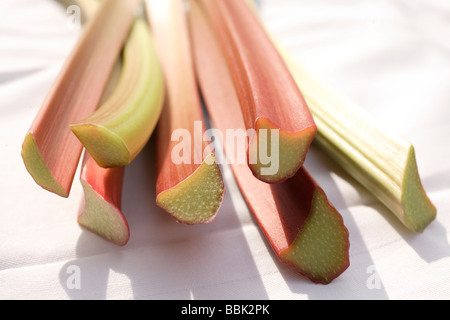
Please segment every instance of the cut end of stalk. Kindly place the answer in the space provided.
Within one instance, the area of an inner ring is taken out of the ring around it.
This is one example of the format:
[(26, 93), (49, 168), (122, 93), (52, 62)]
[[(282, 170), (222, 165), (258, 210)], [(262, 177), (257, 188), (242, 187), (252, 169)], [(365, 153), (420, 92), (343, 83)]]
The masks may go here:
[[(314, 126), (299, 132), (291, 133), (280, 129), (269, 120), (265, 118), (259, 118), (256, 123), (255, 127), (258, 134), (249, 147), (249, 166), (255, 177), (264, 182), (269, 183), (279, 183), (293, 176), (303, 164), (310, 146), (317, 133), (317, 128)], [(261, 134), (261, 129), (266, 129), (267, 134)], [(278, 139), (273, 135), (278, 133)]]
[(32, 133), (28, 133), (25, 138), (22, 146), (22, 150), (21, 154), (26, 168), (29, 173), (38, 185), (45, 189), (58, 195), (65, 198), (69, 197), (69, 191), (62, 187), (55, 178), (45, 162), (34, 138)]
[(403, 217), (405, 225), (412, 230), (418, 232), (423, 232), (426, 227), (436, 218), (437, 210), (428, 197), (421, 183), (417, 167), (414, 148), (411, 146), (405, 170), (402, 186), (402, 193), (401, 200), (404, 212), (404, 217)]
[(157, 204), (172, 215), (178, 222), (186, 224), (197, 224), (208, 223), (214, 220), (223, 200), (224, 194), (224, 186), (221, 173), (216, 161), (215, 155), (210, 154), (192, 175), (174, 187), (157, 195)]
[(92, 124), (75, 124), (70, 126), (73, 133), (74, 133), (97, 163), (100, 166), (104, 168), (109, 168), (118, 167), (126, 165), (130, 162), (130, 153), (127, 146), (119, 136), (113, 132), (101, 126)]
[(346, 270), (350, 264), (349, 261), (349, 233), (347, 229), (343, 227), (342, 218), (336, 210), (329, 202), (321, 189), (317, 189), (314, 194), (311, 209), (311, 213), (292, 244), (280, 254), (280, 259), (285, 263), (293, 266), (301, 273), (316, 283), (328, 284)]
[(128, 241), (130, 236), (130, 232), (128, 224), (122, 212), (110, 203), (104, 200), (89, 184), (82, 180), (81, 181), (85, 196), (85, 208), (78, 218), (78, 223), (87, 229), (103, 238), (119, 246), (124, 246)]

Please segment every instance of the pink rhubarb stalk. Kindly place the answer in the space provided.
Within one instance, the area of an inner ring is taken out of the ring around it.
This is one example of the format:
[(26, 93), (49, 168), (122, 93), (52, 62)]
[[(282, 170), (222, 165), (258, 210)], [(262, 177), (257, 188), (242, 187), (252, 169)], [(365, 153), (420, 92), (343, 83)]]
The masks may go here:
[(25, 138), (22, 148), (22, 158), (27, 169), (38, 185), (63, 197), (68, 197), (79, 162), (82, 150), (82, 145), (71, 131), (69, 125), (86, 117), (95, 111), (98, 106), (112, 70), (119, 56), (135, 17), (135, 12), (141, 0), (105, 0), (98, 11), (86, 26), (77, 44), (68, 58), (44, 101)]
[[(324, 192), (305, 167), (301, 167), (294, 176), (279, 184), (267, 184), (254, 177), (247, 164), (239, 164), (230, 159), (231, 167), (238, 185), (250, 209), (274, 251), (283, 263), (293, 266), (300, 273), (317, 283), (327, 284), (344, 272), (349, 266), (349, 235), (341, 216), (329, 201)], [(213, 126), (221, 132), (224, 138), (226, 130), (245, 130), (245, 124), (240, 109), (238, 95), (233, 84), (232, 76), (227, 68), (226, 59), (219, 43), (211, 31), (210, 21), (195, 0), (190, 5), (189, 21), (197, 76)], [(227, 150), (227, 143), (223, 143), (226, 152), (234, 150)]]
[[(304, 99), (282, 58), (268, 37), (259, 21), (245, 2), (241, 0), (200, 0), (199, 3), (208, 17), (224, 52), (238, 97), (246, 128), (249, 132), (248, 161), (249, 166), (256, 178), (269, 183), (275, 183), (280, 182), (294, 175), (304, 162), (309, 147), (317, 132), (316, 125)], [(270, 154), (278, 156), (276, 166), (272, 163), (267, 164), (262, 154)], [(278, 141), (272, 141), (272, 136), (264, 134), (269, 130), (271, 135), (278, 133)]]
[(100, 167), (87, 151), (85, 154), (81, 174), (81, 182), (84, 193), (84, 206), (79, 215), (78, 220), (79, 224), (92, 232), (117, 245), (124, 246), (128, 242), (130, 235), (129, 225), (121, 209), (122, 201), (122, 191), (125, 167), (107, 168)]
[(197, 224), (210, 222), (215, 218), (223, 200), (224, 192), (224, 185), (214, 152), (210, 147), (209, 141), (205, 138), (205, 125), (201, 107), (201, 103), (194, 72), (185, 12), (182, 0), (153, 1), (147, 1), (147, 10), (154, 37), (155, 44), (164, 72), (166, 86), (166, 98), (157, 129), (157, 165), (156, 200), (158, 205), (169, 213), (179, 222), (187, 224)]

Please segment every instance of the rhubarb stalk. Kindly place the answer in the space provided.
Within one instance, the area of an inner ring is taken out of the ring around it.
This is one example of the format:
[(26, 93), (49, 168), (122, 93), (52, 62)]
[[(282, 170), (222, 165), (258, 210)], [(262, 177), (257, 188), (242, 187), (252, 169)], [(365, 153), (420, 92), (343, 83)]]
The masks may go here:
[(224, 192), (224, 185), (219, 167), (216, 161), (216, 157), (205, 136), (205, 126), (198, 89), (193, 68), (190, 43), (184, 8), (181, 0), (171, 0), (165, 1), (153, 0), (147, 2), (147, 12), (154, 36), (155, 43), (165, 76), (166, 88), (166, 97), (164, 106), (157, 129), (157, 180), (156, 184), (157, 204), (173, 216), (176, 221), (187, 224), (210, 223), (215, 218), (223, 200)]
[[(78, 216), (78, 222), (81, 226), (103, 238), (117, 245), (122, 246), (126, 245), (130, 236), (130, 231), (128, 223), (121, 209), (122, 191), (125, 167), (106, 169), (99, 167), (95, 160), (86, 151), (82, 163), (80, 180), (84, 194), (83, 205), (80, 210)], [(101, 99), (102, 103), (108, 99), (116, 89), (119, 78), (121, 74), (122, 62), (119, 56), (112, 71)], [(87, 22), (94, 17), (101, 2), (93, 0), (73, 1), (61, 1), (61, 3), (67, 5), (79, 5)]]
[(141, 151), (148, 141), (153, 132), (161, 113), (164, 96), (164, 82), (161, 67), (153, 43), (149, 27), (144, 19), (138, 18), (135, 23), (125, 46), (123, 55), (124, 59), (122, 73), (118, 85), (111, 97), (94, 113), (76, 123), (71, 125), (72, 130), (98, 164), (103, 168), (119, 167), (129, 164)]
[(109, 168), (103, 168), (98, 165), (88, 152), (85, 152), (80, 179), (84, 193), (84, 206), (80, 212), (78, 218), (78, 223), (90, 231), (119, 246), (123, 246), (128, 242), (130, 235), (129, 225), (121, 209), (122, 199), (122, 190), (125, 167)]
[[(290, 179), (278, 184), (269, 184), (261, 181), (254, 176), (246, 163), (242, 164), (229, 159), (232, 171), (239, 187), (251, 211), (274, 251), (282, 262), (291, 266), (314, 282), (326, 284), (332, 281), (349, 267), (349, 235), (341, 216), (327, 198), (325, 193), (303, 165)], [(238, 95), (233, 84), (232, 76), (228, 69), (225, 55), (211, 29), (210, 22), (196, 0), (190, 1), (189, 22), (197, 77), (213, 127), (221, 132), (221, 136), (225, 137), (228, 130), (245, 130), (244, 118), (241, 113)], [(234, 151), (228, 149), (229, 143), (222, 143), (227, 156)]]
[[(317, 129), (312, 116), (302, 95), (280, 55), (265, 33), (263, 28), (244, 1), (238, 0), (201, 0), (200, 3), (208, 16), (225, 53), (235, 88), (237, 92), (246, 127), (249, 133), (248, 160), (249, 167), (257, 178), (268, 183), (275, 183), (280, 182), (294, 175), (304, 162), (309, 147), (316, 134)], [(271, 155), (270, 163), (263, 157), (263, 153)], [(278, 134), (278, 139), (272, 140), (274, 134)], [(276, 161), (275, 167), (272, 161)]]
[[(126, 245), (130, 236), (130, 231), (127, 220), (121, 209), (122, 191), (125, 167), (101, 168), (89, 152), (85, 152), (84, 160), (82, 166), (80, 179), (84, 193), (84, 203), (78, 215), (78, 223), (85, 228), (105, 239), (117, 245), (122, 246)], [(135, 65), (143, 73), (148, 72), (148, 62), (141, 57), (143, 50), (137, 50), (140, 41), (147, 45), (148, 28), (145, 23), (138, 20), (135, 24), (126, 42), (123, 55), (126, 62), (124, 71), (122, 67), (122, 59), (118, 59), (109, 80), (101, 101), (102, 106), (113, 105), (110, 101), (118, 101), (117, 97), (122, 97), (125, 102), (127, 91), (122, 88), (125, 80), (135, 84), (137, 79), (141, 79), (140, 73), (129, 73), (130, 65)], [(93, 0), (83, 2), (82, 12), (89, 13), (88, 17), (92, 16), (99, 2)]]
[(134, 20), (135, 11), (140, 1), (106, 0), (102, 5), (97, 13), (85, 28), (77, 44), (71, 53), (44, 101), (25, 138), (22, 148), (22, 158), (27, 169), (38, 185), (63, 197), (68, 197), (79, 162), (82, 150), (82, 145), (71, 131), (69, 125), (86, 117), (95, 111), (98, 106), (110, 74), (116, 62)]
[(295, 78), (302, 90), (314, 116), (318, 127), (317, 143), (339, 164), (353, 177), (382, 202), (409, 229), (416, 232), (422, 232), (435, 219), (437, 211), (424, 190), (419, 174), (413, 145), (409, 141), (387, 126), (370, 115), (360, 107), (319, 80), (284, 50), (284, 56)]
[[(306, 100), (317, 125), (318, 132), (315, 141), (322, 149), (356, 180), (386, 206), (399, 220), (406, 228), (412, 231), (421, 233), (436, 218), (437, 210), (430, 200), (421, 182), (416, 159), (414, 145), (394, 130), (372, 116), (362, 108), (330, 86), (322, 81), (303, 65), (285, 48), (279, 44), (266, 29), (266, 33), (282, 56)], [(257, 19), (257, 14), (252, 0), (245, 1)]]

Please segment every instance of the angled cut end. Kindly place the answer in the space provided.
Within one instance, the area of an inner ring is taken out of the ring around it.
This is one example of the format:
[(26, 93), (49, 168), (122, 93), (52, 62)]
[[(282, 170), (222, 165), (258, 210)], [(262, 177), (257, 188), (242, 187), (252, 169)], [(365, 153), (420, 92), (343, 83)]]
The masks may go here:
[(259, 118), (256, 123), (255, 128), (257, 134), (255, 139), (252, 139), (249, 146), (249, 166), (255, 177), (264, 182), (269, 183), (278, 183), (292, 177), (304, 163), (309, 148), (317, 133), (316, 125), (309, 127), (299, 132), (287, 132), (279, 128), (269, 120), (264, 118)]
[(21, 154), (26, 168), (29, 173), (38, 185), (47, 190), (65, 198), (67, 198), (69, 194), (69, 191), (62, 187), (60, 183), (56, 180), (54, 176), (46, 164), (40, 152), (32, 133), (28, 133), (25, 138), (22, 146), (22, 150)]
[(97, 124), (81, 123), (71, 125), (71, 129), (98, 165), (104, 168), (120, 167), (129, 164), (130, 160), (130, 153), (126, 145), (120, 137), (113, 132)]
[(343, 222), (342, 218), (336, 210), (329, 202), (325, 194), (321, 189), (317, 189), (314, 194), (311, 208), (311, 212), (293, 243), (280, 254), (280, 259), (285, 263), (293, 266), (302, 274), (306, 276), (314, 282), (318, 283), (327, 284), (336, 278), (348, 268), (349, 264), (349, 233)]
[(174, 187), (158, 194), (156, 201), (159, 206), (171, 214), (178, 222), (186, 224), (199, 224), (211, 222), (215, 218), (223, 200), (225, 190), (221, 173), (214, 155), (210, 154), (193, 174)]
[(416, 232), (423, 232), (426, 227), (436, 218), (437, 210), (428, 197), (422, 185), (419, 177), (415, 155), (414, 148), (411, 146), (409, 153), (404, 175), (402, 186), (402, 193), (401, 200), (403, 208), (403, 217), (404, 223), (407, 227)]
[(128, 223), (120, 209), (114, 206), (110, 203), (106, 201), (97, 193), (92, 188), (88, 183), (82, 180), (81, 181), (85, 196), (85, 206), (78, 218), (78, 223), (87, 229), (103, 238), (119, 246), (123, 246), (129, 241), (130, 233)]

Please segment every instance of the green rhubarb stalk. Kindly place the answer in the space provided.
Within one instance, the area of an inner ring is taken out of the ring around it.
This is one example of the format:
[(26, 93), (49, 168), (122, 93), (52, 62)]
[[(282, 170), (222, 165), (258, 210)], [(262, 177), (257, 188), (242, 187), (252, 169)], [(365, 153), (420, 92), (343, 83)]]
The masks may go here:
[[(388, 126), (372, 117), (369, 113), (315, 76), (265, 30), (282, 56), (301, 91), (314, 118), (318, 131), (315, 142), (348, 173), (378, 199), (410, 230), (417, 232), (422, 232), (436, 218), (437, 210), (428, 197), (421, 181), (416, 160), (414, 147), (411, 143)], [(246, 0), (247, 5), (249, 5), (255, 15), (257, 15), (253, 1)]]
[(150, 30), (146, 21), (141, 18), (136, 20), (124, 50), (123, 70), (117, 87), (111, 96), (97, 111), (86, 118), (71, 125), (71, 129), (98, 164), (102, 167), (109, 168), (127, 165), (136, 157), (147, 143), (155, 128), (162, 110), (164, 95), (164, 83), (163, 76), (159, 61), (154, 48)]
[(301, 90), (314, 117), (318, 128), (316, 142), (353, 177), (388, 207), (403, 224), (409, 229), (416, 232), (421, 232), (435, 219), (437, 210), (428, 197), (422, 185), (417, 166), (414, 147), (410, 142), (390, 128), (372, 117), (360, 107), (317, 79), (285, 50), (280, 48), (285, 60)]

